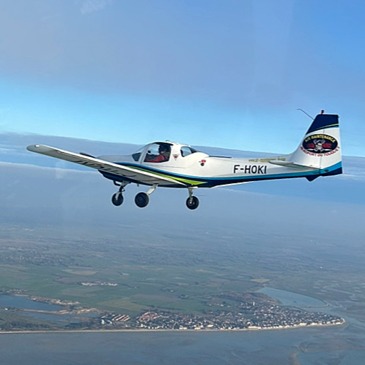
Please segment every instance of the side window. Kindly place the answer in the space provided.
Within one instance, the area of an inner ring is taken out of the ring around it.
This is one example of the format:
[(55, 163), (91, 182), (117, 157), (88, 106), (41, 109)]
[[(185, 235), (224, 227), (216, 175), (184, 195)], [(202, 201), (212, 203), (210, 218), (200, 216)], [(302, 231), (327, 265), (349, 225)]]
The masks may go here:
[(181, 149), (181, 156), (184, 157), (185, 157), (197, 151), (192, 148), (188, 146), (182, 146)]

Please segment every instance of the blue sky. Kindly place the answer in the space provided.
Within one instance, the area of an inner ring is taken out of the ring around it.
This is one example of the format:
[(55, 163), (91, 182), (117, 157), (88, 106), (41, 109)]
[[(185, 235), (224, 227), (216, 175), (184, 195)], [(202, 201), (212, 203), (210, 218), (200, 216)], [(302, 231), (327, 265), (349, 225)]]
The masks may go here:
[(187, 0), (183, 1), (159, 0), (40, 0), (35, 2), (26, 0), (3, 0), (0, 15), (0, 132), (35, 133), (139, 144), (168, 139), (193, 144), (248, 150), (289, 153), (295, 148), (311, 121), (298, 108), (314, 115), (322, 109), (340, 115), (343, 151), (346, 155), (365, 156), (363, 111), (365, 102), (365, 24), (363, 20), (365, 5), (363, 1), (262, 0), (258, 1), (218, 0)]

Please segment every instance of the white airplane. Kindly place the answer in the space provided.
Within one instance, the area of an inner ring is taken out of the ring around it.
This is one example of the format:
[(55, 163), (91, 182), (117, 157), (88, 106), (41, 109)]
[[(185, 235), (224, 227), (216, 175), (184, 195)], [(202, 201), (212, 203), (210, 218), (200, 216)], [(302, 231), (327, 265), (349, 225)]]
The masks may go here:
[(79, 164), (96, 169), (106, 178), (111, 180), (120, 188), (112, 197), (112, 202), (116, 207), (123, 203), (123, 195), (126, 185), (133, 183), (150, 186), (147, 192), (139, 192), (135, 198), (135, 202), (138, 207), (146, 207), (149, 202), (149, 196), (159, 187), (187, 188), (189, 195), (185, 203), (189, 209), (197, 209), (200, 200), (192, 193), (198, 188), (207, 188), (245, 183), (255, 181), (304, 177), (311, 181), (320, 176), (338, 175), (342, 173), (342, 163), (338, 115), (326, 114), (322, 113), (316, 116), (300, 144), (293, 153), (274, 157), (238, 158), (211, 156), (195, 149), (188, 145), (170, 142), (155, 142), (147, 145), (132, 155), (116, 156), (102, 156), (96, 157), (83, 153), (76, 153), (48, 146), (36, 144), (26, 147), (30, 151)]

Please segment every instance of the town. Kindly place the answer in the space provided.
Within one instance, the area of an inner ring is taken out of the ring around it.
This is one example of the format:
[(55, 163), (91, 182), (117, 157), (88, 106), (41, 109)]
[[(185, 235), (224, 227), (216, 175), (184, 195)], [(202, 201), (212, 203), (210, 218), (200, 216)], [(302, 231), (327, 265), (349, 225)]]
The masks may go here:
[(156, 310), (147, 311), (135, 318), (132, 318), (126, 315), (114, 314), (105, 315), (100, 318), (100, 325), (103, 327), (133, 329), (159, 330), (219, 330), (280, 329), (310, 326), (333, 325), (340, 325), (344, 323), (344, 319), (330, 314), (317, 312), (309, 312), (297, 308), (280, 306), (271, 302), (267, 303), (262, 300), (259, 302), (241, 302), (239, 306), (234, 309), (222, 304), (220, 308), (213, 309), (205, 314), (185, 314)]
[[(170, 311), (165, 309), (151, 308), (137, 315), (132, 315), (124, 313), (103, 312), (95, 308), (84, 308), (77, 302), (64, 301), (57, 299), (48, 299), (44, 297), (27, 297), (31, 301), (59, 306), (57, 310), (6, 308), (0, 308), (0, 312), (12, 312), (15, 316), (19, 315), (23, 318), (21, 322), (14, 320), (10, 323), (0, 325), (0, 331), (43, 330), (250, 330), (273, 329), (285, 329), (299, 327), (340, 325), (346, 323), (343, 318), (328, 313), (312, 312), (293, 307), (283, 306), (269, 296), (257, 292), (240, 294), (232, 293), (225, 293), (213, 298), (207, 305), (210, 309), (200, 313), (180, 313), (175, 310)], [(43, 316), (42, 322), (25, 322), (23, 314), (37, 316), (40, 312)], [(50, 321), (44, 321), (48, 314), (52, 318), (56, 317), (63, 318), (67, 316), (68, 320), (57, 323)], [(26, 297), (23, 293), (13, 291), (9, 294)], [(108, 285), (100, 281), (99, 285)]]

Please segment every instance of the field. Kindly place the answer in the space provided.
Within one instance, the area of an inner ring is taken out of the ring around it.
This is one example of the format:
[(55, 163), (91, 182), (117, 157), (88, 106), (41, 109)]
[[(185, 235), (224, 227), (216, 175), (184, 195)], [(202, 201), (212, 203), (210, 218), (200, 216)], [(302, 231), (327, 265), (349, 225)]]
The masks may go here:
[(240, 237), (234, 232), (229, 236), (219, 229), (211, 234), (198, 234), (187, 231), (172, 235), (155, 234), (153, 230), (147, 235), (138, 237), (114, 236), (106, 231), (91, 232), (75, 228), (66, 233), (53, 228), (4, 226), (1, 231), (0, 254), (0, 291), (17, 290), (35, 296), (79, 302), (81, 306), (105, 311), (135, 315), (151, 308), (198, 314), (208, 310), (212, 303), (220, 296), (235, 293), (253, 292), (264, 286), (290, 291), (331, 302), (351, 300), (353, 307), (365, 300), (365, 285), (357, 278), (364, 274), (363, 257), (358, 254), (356, 262), (352, 256), (351, 266), (346, 261), (346, 253), (338, 241), (320, 245), (314, 241), (296, 240), (292, 237), (285, 237), (286, 244), (282, 243), (283, 237), (247, 234)]

